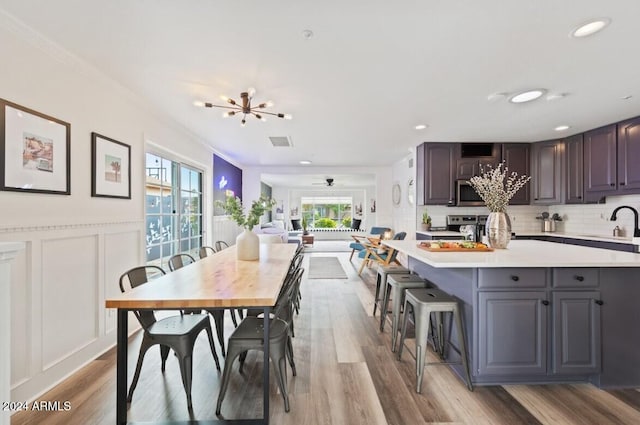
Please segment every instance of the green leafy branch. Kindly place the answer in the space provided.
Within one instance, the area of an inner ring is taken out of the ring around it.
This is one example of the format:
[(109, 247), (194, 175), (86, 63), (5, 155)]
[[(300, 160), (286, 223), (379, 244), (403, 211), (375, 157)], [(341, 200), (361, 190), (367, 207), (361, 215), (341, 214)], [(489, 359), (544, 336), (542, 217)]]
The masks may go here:
[(229, 196), (226, 197), (225, 201), (216, 200), (216, 205), (224, 210), (226, 214), (230, 216), (238, 225), (245, 228), (245, 229), (252, 230), (254, 226), (258, 224), (261, 216), (275, 205), (276, 201), (263, 195), (259, 199), (253, 201), (249, 210), (248, 214), (245, 215), (243, 204), (239, 197)]

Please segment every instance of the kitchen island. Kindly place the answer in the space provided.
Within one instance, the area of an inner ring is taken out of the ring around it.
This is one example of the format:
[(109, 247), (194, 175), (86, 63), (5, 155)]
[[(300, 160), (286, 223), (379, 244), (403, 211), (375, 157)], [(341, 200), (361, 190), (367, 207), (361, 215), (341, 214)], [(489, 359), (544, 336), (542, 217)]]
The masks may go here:
[[(533, 240), (512, 240), (507, 249), (490, 252), (431, 252), (420, 248), (415, 240), (393, 241), (383, 243), (407, 255), (409, 268), (441, 289), (458, 298), (462, 304), (472, 370), (472, 379), (475, 385), (518, 383), (591, 382), (600, 387), (640, 387), (640, 267), (640, 254)], [(451, 340), (456, 345), (457, 335), (452, 330)], [(457, 354), (451, 349), (452, 361)]]

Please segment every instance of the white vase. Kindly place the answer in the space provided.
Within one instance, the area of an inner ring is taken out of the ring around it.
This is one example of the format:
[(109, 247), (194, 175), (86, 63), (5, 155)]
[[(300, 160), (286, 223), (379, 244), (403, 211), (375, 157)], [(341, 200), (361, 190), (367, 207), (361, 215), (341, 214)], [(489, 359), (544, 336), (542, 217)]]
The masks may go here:
[(488, 241), (490, 247), (498, 249), (505, 249), (510, 241), (511, 237), (511, 225), (509, 215), (505, 212), (490, 212), (487, 218), (485, 229)]
[(236, 237), (236, 251), (238, 260), (243, 260), (250, 261), (259, 259), (260, 244), (258, 235), (250, 230), (246, 229)]

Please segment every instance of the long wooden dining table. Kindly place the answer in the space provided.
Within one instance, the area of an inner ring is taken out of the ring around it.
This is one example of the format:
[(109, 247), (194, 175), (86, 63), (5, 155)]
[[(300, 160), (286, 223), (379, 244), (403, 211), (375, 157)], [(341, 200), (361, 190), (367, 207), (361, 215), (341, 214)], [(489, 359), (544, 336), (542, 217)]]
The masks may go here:
[(237, 261), (235, 245), (124, 293), (106, 300), (106, 308), (117, 308), (117, 341), (116, 416), (118, 425), (127, 424), (127, 392), (128, 320), (129, 312), (133, 310), (179, 310), (187, 308), (205, 309), (252, 308), (263, 308), (264, 315), (263, 419), (254, 419), (222, 420), (224, 419), (183, 421), (175, 423), (222, 424), (269, 424), (269, 314), (276, 301), (297, 246), (293, 244), (260, 244), (260, 259), (256, 261)]

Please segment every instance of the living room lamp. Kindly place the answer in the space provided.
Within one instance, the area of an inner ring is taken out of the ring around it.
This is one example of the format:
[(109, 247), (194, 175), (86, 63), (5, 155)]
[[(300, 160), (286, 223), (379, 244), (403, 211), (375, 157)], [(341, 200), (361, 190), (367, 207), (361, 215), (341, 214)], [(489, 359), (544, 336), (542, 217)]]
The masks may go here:
[(233, 116), (237, 114), (242, 114), (243, 116), (241, 122), (242, 127), (246, 124), (246, 115), (252, 115), (261, 120), (266, 121), (265, 115), (270, 115), (289, 120), (293, 117), (289, 114), (275, 113), (264, 111), (264, 108), (274, 106), (271, 101), (260, 103), (256, 106), (252, 106), (251, 103), (255, 94), (255, 89), (249, 87), (248, 91), (240, 93), (241, 101), (241, 105), (233, 99), (225, 96), (220, 97), (230, 105), (216, 105), (210, 102), (204, 102), (198, 101), (194, 102), (194, 105), (209, 108), (221, 108), (229, 110), (223, 113), (223, 117)]

